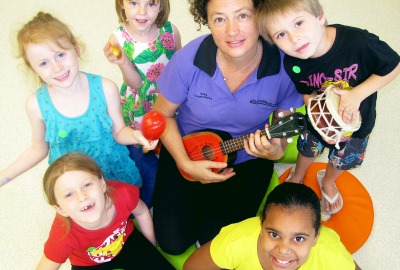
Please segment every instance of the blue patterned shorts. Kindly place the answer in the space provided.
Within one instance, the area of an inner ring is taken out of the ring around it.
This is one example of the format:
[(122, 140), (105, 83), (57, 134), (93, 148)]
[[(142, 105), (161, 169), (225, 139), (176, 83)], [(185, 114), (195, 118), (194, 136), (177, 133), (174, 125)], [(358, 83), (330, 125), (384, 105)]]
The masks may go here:
[[(328, 154), (329, 162), (336, 168), (342, 170), (347, 170), (359, 167), (362, 164), (368, 143), (369, 135), (366, 138), (362, 139), (352, 137), (348, 140), (343, 148), (339, 150), (334, 147), (329, 148), (329, 156)], [(310, 132), (307, 131), (301, 135), (303, 136), (299, 136), (297, 143), (297, 149), (303, 156), (308, 157), (316, 157), (322, 153), (326, 147)]]

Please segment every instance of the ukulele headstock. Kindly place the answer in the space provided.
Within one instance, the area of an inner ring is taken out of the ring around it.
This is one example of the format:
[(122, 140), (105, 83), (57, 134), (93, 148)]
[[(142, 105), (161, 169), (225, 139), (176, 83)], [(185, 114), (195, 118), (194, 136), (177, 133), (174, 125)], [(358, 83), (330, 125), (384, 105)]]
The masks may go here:
[(307, 129), (307, 120), (306, 116), (300, 113), (296, 112), (286, 116), (280, 119), (273, 125), (269, 128), (267, 134), (269, 139), (274, 138), (290, 138), (293, 136), (299, 135)]

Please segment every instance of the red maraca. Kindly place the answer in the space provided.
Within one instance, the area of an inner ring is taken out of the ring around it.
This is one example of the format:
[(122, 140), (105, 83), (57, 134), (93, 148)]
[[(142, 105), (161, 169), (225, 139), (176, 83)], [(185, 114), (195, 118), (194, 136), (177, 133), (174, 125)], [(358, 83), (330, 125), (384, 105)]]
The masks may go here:
[(157, 111), (150, 111), (143, 116), (142, 123), (142, 132), (144, 137), (149, 140), (154, 140), (159, 139), (159, 138), (162, 134), (164, 130), (166, 125), (166, 121), (164, 115), (161, 113)]

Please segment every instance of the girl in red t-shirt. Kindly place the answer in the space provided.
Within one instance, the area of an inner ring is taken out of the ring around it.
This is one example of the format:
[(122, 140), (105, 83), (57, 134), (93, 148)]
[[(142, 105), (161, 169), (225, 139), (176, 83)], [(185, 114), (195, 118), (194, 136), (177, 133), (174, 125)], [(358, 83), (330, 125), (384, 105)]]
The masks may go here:
[[(75, 152), (66, 155), (56, 160), (46, 171), (43, 181), (43, 187), (49, 204), (55, 207), (57, 214), (53, 222), (49, 237), (44, 246), (44, 254), (39, 263), (37, 269), (57, 269), (69, 258), (73, 269), (113, 269), (117, 268), (128, 269), (134, 267), (138, 269), (174, 269), (162, 255), (157, 251), (152, 219), (149, 209), (139, 197), (139, 190), (136, 186), (117, 181), (110, 180), (105, 182), (100, 169), (94, 160), (83, 154)], [(134, 215), (140, 227), (141, 233), (134, 227), (133, 221), (129, 218), (130, 214)]]

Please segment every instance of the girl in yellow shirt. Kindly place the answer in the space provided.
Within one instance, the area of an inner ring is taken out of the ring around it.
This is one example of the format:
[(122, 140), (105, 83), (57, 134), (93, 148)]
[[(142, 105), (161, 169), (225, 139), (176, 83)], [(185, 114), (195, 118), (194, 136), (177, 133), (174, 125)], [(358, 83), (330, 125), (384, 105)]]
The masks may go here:
[(211, 241), (202, 246), (191, 255), (185, 263), (184, 270), (211, 269), (240, 269), (244, 270), (281, 269), (289, 270), (296, 269), (304, 270), (309, 269), (336, 269), (349, 270), (360, 269), (342, 243), (337, 233), (327, 227), (321, 226), (320, 203), (319, 199), (313, 190), (305, 185), (286, 182), (276, 187), (268, 196), (264, 209), (260, 217), (250, 218), (238, 223), (232, 224), (221, 229), (220, 233)]

